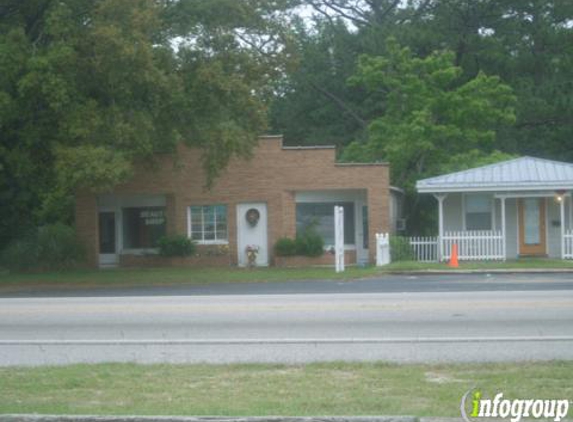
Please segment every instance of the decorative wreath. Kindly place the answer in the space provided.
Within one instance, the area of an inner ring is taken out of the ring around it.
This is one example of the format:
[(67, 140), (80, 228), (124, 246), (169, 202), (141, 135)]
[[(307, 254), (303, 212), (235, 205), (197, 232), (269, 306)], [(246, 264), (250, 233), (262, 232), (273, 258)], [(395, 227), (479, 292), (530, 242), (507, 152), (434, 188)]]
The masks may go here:
[(257, 224), (260, 218), (260, 214), (258, 210), (254, 208), (252, 208), (247, 211), (245, 216), (246, 220), (251, 227), (255, 227)]

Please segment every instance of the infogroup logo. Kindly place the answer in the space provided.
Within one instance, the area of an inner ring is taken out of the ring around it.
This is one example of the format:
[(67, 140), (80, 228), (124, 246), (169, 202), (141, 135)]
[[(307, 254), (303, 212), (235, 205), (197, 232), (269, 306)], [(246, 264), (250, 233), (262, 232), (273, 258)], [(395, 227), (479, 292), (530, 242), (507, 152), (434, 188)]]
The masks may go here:
[(482, 391), (473, 389), (468, 391), (463, 395), (460, 408), (462, 418), (467, 422), (472, 422), (472, 418), (499, 418), (503, 419), (510, 418), (510, 422), (519, 422), (522, 418), (545, 419), (551, 419), (555, 422), (559, 422), (568, 415), (570, 401), (567, 399), (514, 399), (512, 400), (504, 398), (504, 394), (500, 392), (496, 394), (493, 399), (483, 398)]

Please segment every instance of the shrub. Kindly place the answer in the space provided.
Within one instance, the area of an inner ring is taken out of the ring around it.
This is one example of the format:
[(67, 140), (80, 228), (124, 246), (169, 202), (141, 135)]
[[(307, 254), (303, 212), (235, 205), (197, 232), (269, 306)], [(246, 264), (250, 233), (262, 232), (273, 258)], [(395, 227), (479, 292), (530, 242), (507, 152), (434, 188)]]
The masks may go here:
[(85, 257), (85, 250), (77, 238), (73, 228), (61, 223), (56, 223), (28, 231), (18, 239), (10, 243), (7, 248), (3, 251), (1, 259), (3, 265), (13, 271), (42, 270), (60, 270), (72, 268), (82, 263)]
[(1, 265), (13, 271), (25, 271), (37, 267), (38, 259), (38, 254), (35, 236), (35, 233), (33, 234), (28, 233), (17, 239), (9, 243), (7, 247), (2, 251), (1, 260)]
[(168, 235), (161, 238), (158, 243), (160, 255), (168, 257), (183, 257), (192, 255), (195, 251), (196, 247), (195, 243), (185, 235)]
[(390, 236), (390, 245), (391, 261), (409, 261), (414, 260), (414, 253), (410, 244), (409, 243), (408, 238), (404, 237), (396, 236)]
[(280, 256), (293, 256), (297, 254), (297, 246), (296, 241), (290, 238), (285, 237), (278, 239), (274, 246), (275, 255)]
[(306, 256), (313, 257), (321, 256), (324, 252), (324, 243), (322, 237), (317, 233), (314, 230), (308, 229), (302, 233), (297, 236), (295, 241), (297, 254)]
[(37, 235), (38, 261), (38, 266), (43, 269), (66, 269), (71, 268), (82, 262), (85, 257), (85, 251), (83, 246), (78, 240), (74, 228), (61, 223), (56, 223), (39, 228)]
[(278, 239), (274, 246), (274, 251), (277, 256), (292, 256), (296, 255), (314, 257), (321, 256), (324, 252), (324, 243), (322, 237), (311, 228), (307, 228), (305, 231), (297, 235), (296, 239), (293, 239), (285, 237)]

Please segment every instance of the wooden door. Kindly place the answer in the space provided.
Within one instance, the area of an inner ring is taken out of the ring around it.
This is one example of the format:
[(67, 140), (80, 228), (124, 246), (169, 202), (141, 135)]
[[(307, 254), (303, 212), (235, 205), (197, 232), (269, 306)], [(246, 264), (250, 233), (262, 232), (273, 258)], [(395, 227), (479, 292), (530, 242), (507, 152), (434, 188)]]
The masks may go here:
[(518, 206), (519, 246), (519, 255), (546, 255), (546, 232), (545, 217), (546, 213), (545, 198), (523, 198), (518, 200)]

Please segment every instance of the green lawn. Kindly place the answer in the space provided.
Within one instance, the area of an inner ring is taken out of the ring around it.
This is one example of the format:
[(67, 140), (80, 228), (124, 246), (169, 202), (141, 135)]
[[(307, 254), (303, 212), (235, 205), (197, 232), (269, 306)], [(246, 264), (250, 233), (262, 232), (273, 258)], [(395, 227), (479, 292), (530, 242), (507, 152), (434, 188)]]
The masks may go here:
[[(36, 273), (16, 273), (0, 272), (0, 293), (18, 290), (50, 287), (61, 288), (125, 287), (136, 286), (146, 286), (238, 282), (267, 282), (327, 279), (349, 280), (380, 276), (390, 273), (417, 271), (453, 271), (445, 264), (403, 261), (392, 263), (388, 266), (377, 268), (372, 266), (364, 268), (351, 266), (343, 273), (335, 273), (334, 269), (326, 267), (302, 268), (261, 268), (251, 269), (229, 268), (172, 268), (81, 270), (62, 272)], [(459, 269), (464, 270), (526, 269), (530, 268), (539, 269), (573, 268), (573, 261), (542, 259), (522, 259), (508, 262), (477, 262), (461, 263)]]
[(506, 398), (573, 398), (573, 362), (552, 362), (554, 363), (425, 365), (399, 365), (379, 363), (325, 363), (295, 366), (255, 364), (233, 365), (146, 365), (122, 364), (78, 365), (59, 367), (19, 368), (0, 368), (0, 413), (137, 414), (223, 415), (377, 415), (458, 416), (460, 399), (466, 391), (477, 386), (488, 396), (502, 391)]
[[(573, 261), (569, 260), (564, 260), (540, 258), (521, 258), (521, 259), (502, 261), (460, 262), (458, 270), (493, 270), (500, 269), (513, 270), (536, 269), (573, 269)], [(425, 263), (410, 261), (398, 261), (390, 264), (384, 267), (385, 271), (406, 271), (443, 270), (450, 271), (454, 269), (443, 263)]]
[(0, 276), (0, 291), (6, 291), (17, 288), (52, 287), (64, 288), (69, 287), (104, 287), (109, 286), (118, 287), (186, 284), (220, 283), (231, 282), (272, 282), (292, 280), (329, 279), (343, 279), (347, 280), (373, 276), (381, 272), (375, 267), (360, 268), (356, 267), (349, 267), (346, 272), (336, 274), (333, 268), (259, 268), (253, 269), (231, 268), (166, 268), (133, 269), (80, 270), (63, 272), (35, 273), (5, 273)]

